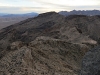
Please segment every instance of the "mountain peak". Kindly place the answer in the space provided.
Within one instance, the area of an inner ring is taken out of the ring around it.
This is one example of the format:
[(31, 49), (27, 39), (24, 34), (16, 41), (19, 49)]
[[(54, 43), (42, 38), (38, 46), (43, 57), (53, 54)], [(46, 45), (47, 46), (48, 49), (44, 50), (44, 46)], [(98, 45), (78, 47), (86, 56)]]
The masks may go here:
[(40, 14), (39, 13), (39, 17), (48, 16), (53, 15), (57, 15), (58, 13), (53, 11), (52, 12), (48, 12)]

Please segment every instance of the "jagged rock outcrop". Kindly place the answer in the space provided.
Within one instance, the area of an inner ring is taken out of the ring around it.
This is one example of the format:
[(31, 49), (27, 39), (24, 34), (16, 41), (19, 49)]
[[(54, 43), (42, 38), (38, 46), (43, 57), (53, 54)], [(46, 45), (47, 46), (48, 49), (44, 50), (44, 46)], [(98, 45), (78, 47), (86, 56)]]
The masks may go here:
[(23, 42), (19, 41), (15, 41), (17, 42), (13, 42), (10, 46), (10, 49), (13, 50), (21, 48), (23, 46)]
[[(79, 65), (83, 56), (85, 53), (86, 50), (87, 52), (89, 47), (85, 45), (75, 44), (69, 43), (64, 41), (53, 39), (54, 38), (48, 39), (48, 37), (38, 37), (37, 39), (31, 42), (30, 42), (29, 46), (24, 46), (18, 49), (12, 50), (9, 51), (0, 61), (0, 75), (76, 75), (78, 74), (80, 69), (80, 65)], [(15, 43), (16, 43), (16, 47), (17, 46), (19, 42), (13, 42), (15, 47)]]
[(82, 63), (82, 67), (80, 75), (100, 75), (100, 46), (99, 46), (95, 48), (86, 53), (85, 57), (83, 59)]

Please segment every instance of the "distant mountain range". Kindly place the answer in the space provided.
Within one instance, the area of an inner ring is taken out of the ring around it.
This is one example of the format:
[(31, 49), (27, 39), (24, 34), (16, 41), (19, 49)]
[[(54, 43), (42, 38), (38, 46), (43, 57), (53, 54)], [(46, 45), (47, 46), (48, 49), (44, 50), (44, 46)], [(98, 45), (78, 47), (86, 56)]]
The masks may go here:
[(58, 13), (65, 16), (72, 15), (85, 15), (89, 16), (100, 15), (100, 11), (98, 10), (74, 10), (69, 12), (67, 11), (61, 11)]
[(32, 13), (20, 14), (12, 14), (4, 13), (0, 13), (0, 16), (3, 17), (9, 17), (22, 16), (32, 16), (30, 17), (35, 16), (39, 15), (37, 14), (39, 13), (32, 12)]
[(6, 13), (0, 13), (0, 16), (7, 15), (9, 14)]
[(26, 19), (38, 16), (38, 13), (32, 12), (33, 13), (21, 14), (10, 14), (4, 13), (0, 13), (0, 29), (1, 29), (8, 26), (19, 22)]

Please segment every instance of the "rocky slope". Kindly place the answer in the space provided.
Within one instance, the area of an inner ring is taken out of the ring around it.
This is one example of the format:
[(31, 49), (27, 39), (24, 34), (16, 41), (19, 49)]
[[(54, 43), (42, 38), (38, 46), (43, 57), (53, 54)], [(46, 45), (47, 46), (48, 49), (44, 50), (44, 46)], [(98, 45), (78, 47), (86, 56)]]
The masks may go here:
[(82, 62), (82, 67), (80, 75), (100, 75), (100, 47), (98, 47), (100, 46), (96, 47), (88, 52), (86, 54), (84, 57), (83, 61)]
[[(67, 75), (65, 74), (70, 75), (77, 75), (78, 72), (79, 74), (80, 66), (81, 65), (79, 65), (84, 54), (87, 49), (88, 51), (88, 47), (86, 45), (74, 44), (59, 40), (46, 37), (38, 37), (37, 39), (31, 42), (30, 42), (28, 46), (24, 46), (20, 47), (22, 43), (17, 41), (18, 42), (13, 42), (11, 45), (9, 50), (7, 51), (10, 53), (6, 53), (6, 54), (0, 61), (0, 75), (8, 75), (6, 74), (11, 75)], [(45, 38), (47, 39), (44, 39)]]
[(30, 18), (14, 25), (12, 25), (1, 30), (0, 31), (0, 75), (44, 75), (78, 75), (80, 71), (81, 66), (81, 62), (83, 57), (87, 51), (94, 47), (94, 46), (99, 45), (100, 39), (100, 17), (98, 16), (90, 16), (76, 15), (65, 17), (55, 12), (47, 12), (49, 13), (44, 13), (34, 18)]

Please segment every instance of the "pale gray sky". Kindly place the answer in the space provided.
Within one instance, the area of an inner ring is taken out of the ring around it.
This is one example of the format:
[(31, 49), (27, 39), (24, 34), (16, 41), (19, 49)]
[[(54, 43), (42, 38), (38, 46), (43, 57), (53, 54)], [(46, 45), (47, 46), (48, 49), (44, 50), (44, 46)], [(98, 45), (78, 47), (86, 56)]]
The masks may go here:
[(100, 0), (0, 0), (0, 12), (3, 13), (21, 13), (36, 12), (41, 13), (45, 12), (54, 11), (58, 12), (59, 11), (68, 11), (76, 9), (77, 10), (91, 10), (95, 9), (100, 10)]

